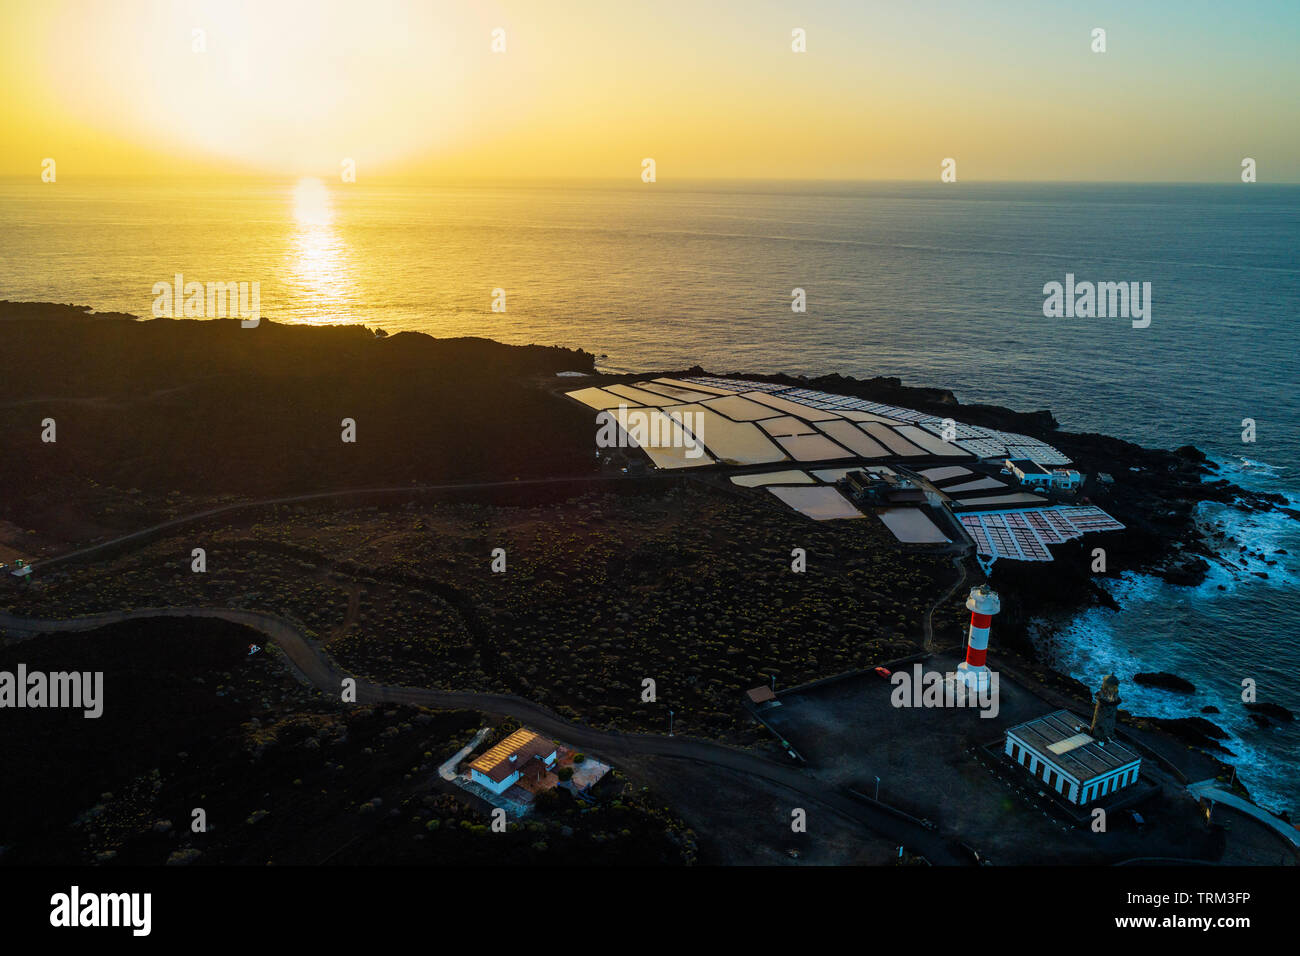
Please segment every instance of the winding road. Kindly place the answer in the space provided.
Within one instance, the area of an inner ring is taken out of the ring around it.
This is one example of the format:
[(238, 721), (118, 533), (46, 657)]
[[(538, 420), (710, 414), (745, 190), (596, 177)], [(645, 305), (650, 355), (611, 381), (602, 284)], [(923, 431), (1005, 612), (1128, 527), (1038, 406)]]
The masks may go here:
[[(538, 703), (514, 695), (379, 685), (355, 677), (357, 703), (405, 703), (439, 709), (465, 709), (514, 718), (612, 764), (626, 757), (667, 757), (731, 771), (783, 788), (798, 797), (801, 805), (820, 805), (938, 864), (969, 865), (968, 858), (951, 850), (948, 838), (866, 804), (818, 780), (810, 771), (745, 750), (698, 738), (600, 731), (563, 718)], [(112, 611), (65, 620), (45, 620), (19, 617), (0, 608), (0, 631), (21, 637), (54, 632), (83, 631), (132, 620), (185, 617), (216, 618), (256, 629), (283, 651), (286, 660), (302, 679), (327, 695), (341, 694), (342, 682), (351, 676), (337, 667), (326, 651), (309, 640), (292, 622), (265, 612), (226, 608), (180, 607)], [(628, 476), (600, 475), (398, 486), (341, 490), (235, 502), (183, 516), (66, 553), (31, 562), (38, 569), (91, 556), (102, 551), (206, 519), (250, 509), (348, 497), (517, 487), (531, 485), (613, 482)], [(1188, 787), (1195, 795), (1220, 802), (1262, 820), (1298, 846), (1297, 831), (1244, 800), (1216, 788), (1208, 781)], [(952, 558), (958, 575), (953, 584), (931, 605), (923, 621), (923, 648), (933, 650), (932, 613), (967, 581), (966, 548)]]
[(1213, 804), (1222, 803), (1250, 816), (1270, 827), (1290, 842), (1293, 846), (1300, 847), (1300, 830), (1277, 817), (1267, 811), (1227, 790), (1221, 788), (1217, 780), (1210, 779), (1189, 784), (1187, 789), (1195, 798), (1208, 800)]
[[(923, 855), (933, 863), (965, 865), (969, 861), (949, 848), (945, 838), (859, 801), (817, 780), (811, 773), (749, 751), (706, 740), (686, 737), (603, 732), (565, 719), (537, 703), (513, 695), (385, 686), (355, 678), (357, 703), (407, 703), (439, 709), (466, 709), (511, 717), (609, 762), (632, 756), (677, 758), (739, 773), (793, 791), (804, 805), (820, 804), (894, 842)], [(264, 612), (224, 608), (184, 607), (113, 611), (64, 620), (43, 620), (18, 617), (0, 609), (0, 631), (27, 636), (52, 632), (82, 631), (132, 620), (171, 617), (216, 618), (254, 628), (280, 647), (291, 666), (310, 684), (328, 695), (340, 694), (343, 680), (352, 676), (339, 669), (328, 655), (289, 621)], [(350, 497), (518, 487), (532, 485), (613, 482), (628, 476), (600, 474), (565, 477), (414, 485), (339, 490), (235, 502), (188, 514), (72, 551), (30, 562), (38, 570), (88, 557), (120, 545), (147, 540), (158, 534), (206, 519), (250, 509)], [(954, 588), (966, 577), (958, 559), (962, 574)], [(929, 614), (925, 621), (928, 640)]]
[[(538, 703), (507, 694), (386, 686), (355, 678), (357, 703), (406, 703), (438, 709), (465, 709), (514, 718), (539, 731), (611, 763), (633, 756), (678, 758), (756, 778), (796, 794), (802, 806), (821, 805), (938, 864), (965, 865), (969, 862), (951, 850), (945, 837), (863, 803), (821, 781), (806, 770), (749, 751), (706, 740), (688, 737), (604, 732), (566, 720)], [(55, 632), (83, 631), (133, 620), (186, 617), (215, 618), (254, 628), (276, 644), (300, 676), (327, 696), (341, 694), (342, 681), (352, 676), (339, 669), (324, 649), (313, 643), (291, 622), (264, 612), (223, 608), (186, 607), (120, 610), (63, 620), (26, 619), (0, 609), (0, 630), (20, 637)]]

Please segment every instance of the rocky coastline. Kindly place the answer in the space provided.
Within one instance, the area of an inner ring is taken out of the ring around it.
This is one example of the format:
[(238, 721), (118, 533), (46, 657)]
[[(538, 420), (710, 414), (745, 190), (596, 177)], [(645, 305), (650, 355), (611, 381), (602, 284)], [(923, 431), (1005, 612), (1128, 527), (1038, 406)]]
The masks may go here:
[[(599, 374), (591, 352), (541, 346), (513, 347), (482, 339), (436, 339), (418, 332), (384, 336), (360, 326), (319, 329), (263, 322), (256, 351), (218, 322), (144, 321), (67, 304), (0, 302), (3, 339), (27, 360), (12, 370), (14, 394), (43, 395), (40, 383), (57, 368), (77, 377), (65, 407), (86, 418), (84, 434), (91, 451), (66, 462), (68, 474), (96, 475), (90, 486), (143, 487), (143, 498), (217, 484), (231, 494), (266, 495), (321, 483), (401, 483), (431, 476), (453, 480), (505, 465), (512, 476), (584, 474), (593, 466), (585, 451), (587, 419), (575, 409), (538, 402), (536, 385), (563, 371)], [(1252, 492), (1218, 476), (1204, 453), (1190, 445), (1171, 450), (1147, 448), (1113, 436), (1062, 431), (1050, 410), (1020, 411), (996, 405), (961, 402), (947, 389), (909, 386), (894, 377), (800, 376), (746, 373), (738, 377), (834, 392), (903, 406), (977, 425), (1032, 435), (1059, 447), (1089, 476), (1081, 496), (1121, 520), (1126, 530), (1104, 536), (1108, 569), (1094, 573), (1090, 551), (1102, 539), (1075, 540), (1055, 547), (1052, 563), (997, 562), (989, 578), (1004, 598), (997, 636), (1000, 646), (1051, 671), (1031, 639), (1034, 621), (1067, 619), (1093, 606), (1116, 607), (1102, 582), (1128, 571), (1154, 575), (1174, 585), (1198, 586), (1226, 546), (1225, 536), (1198, 528), (1195, 511), (1203, 502), (1229, 503), (1248, 510), (1287, 512), (1283, 496)], [(287, 434), (310, 434), (321, 449), (338, 439), (313, 421), (297, 398), (273, 418), (253, 400), (281, 402), (287, 388), (310, 391), (309, 380), (284, 385), (286, 362), (305, 353), (320, 369), (317, 376), (336, 382), (335, 419), (356, 406), (368, 409), (366, 441), (393, 453), (368, 460), (370, 471), (341, 467), (334, 456), (285, 462), (248, 452), (247, 460), (206, 461), (201, 453), (215, 439), (169, 430), (172, 452), (157, 458), (155, 439), (169, 415), (221, 421), (222, 439), (244, 433), (234, 410), (263, 422), (258, 440), (267, 450), (284, 446)], [(452, 446), (436, 423), (410, 424), (400, 413), (418, 403), (414, 381), (434, 368), (442, 370), (424, 398), (465, 405), (468, 395), (483, 402), (474, 414), (475, 446), (511, 448), (508, 463)], [(63, 481), (29, 468), (0, 468), (10, 492), (9, 520), (56, 524), (63, 518), (49, 505), (51, 481), (96, 505), (85, 479)], [(1202, 715), (1164, 722), (1166, 730), (1207, 751), (1222, 751), (1220, 730)], [(157, 402), (143, 402), (116, 369), (130, 367), (157, 386)], [(114, 498), (102, 531), (139, 521)], [(0, 421), (11, 433), (27, 425), (27, 412), (14, 408)], [(1181, 675), (1150, 675), (1156, 686), (1189, 692)], [(1278, 722), (1287, 719), (1265, 702), (1251, 719)], [(151, 468), (119, 475), (111, 469), (129, 461), (150, 461)], [(1060, 673), (1055, 680), (1087, 699), (1089, 689)], [(229, 387), (238, 384), (249, 402), (232, 411)], [(676, 377), (719, 373), (696, 367), (661, 372)], [(243, 467), (253, 460), (276, 460), (275, 469)], [(123, 420), (115, 411), (130, 400), (134, 417)], [(385, 394), (382, 382), (398, 383)]]
[[(733, 374), (737, 377), (833, 392), (906, 407), (979, 426), (1022, 433), (1047, 441), (1069, 456), (1088, 477), (1080, 499), (1100, 506), (1126, 526), (1123, 532), (1072, 541), (1053, 547), (1055, 561), (1045, 563), (1000, 561), (993, 566), (990, 581), (1003, 598), (997, 637), (1002, 646), (1048, 670), (1056, 681), (1087, 700), (1091, 690), (1068, 675), (1054, 671), (1034, 643), (1035, 622), (1069, 619), (1094, 606), (1118, 609), (1102, 582), (1128, 572), (1154, 575), (1175, 586), (1198, 587), (1223, 551), (1234, 547), (1244, 554), (1254, 554), (1244, 545), (1198, 527), (1195, 511), (1204, 502), (1234, 505), (1249, 511), (1279, 511), (1298, 518), (1282, 495), (1253, 492), (1220, 477), (1205, 453), (1190, 444), (1172, 450), (1149, 448), (1105, 434), (1063, 432), (1050, 410), (1020, 411), (996, 405), (960, 402), (949, 389), (905, 386), (898, 377), (855, 378), (837, 374), (805, 377), (780, 374)], [(1215, 757), (1230, 758), (1233, 754), (1219, 742), (1231, 736), (1202, 715), (1171, 719), (1135, 717)], [(1136, 682), (1184, 693), (1194, 692), (1196, 686), (1179, 674), (1143, 674)], [(1258, 723), (1290, 720), (1290, 712), (1274, 703), (1253, 704), (1251, 718)], [(1100, 544), (1106, 548), (1107, 571), (1094, 572), (1090, 550)], [(698, 366), (666, 373), (673, 376), (717, 375)]]

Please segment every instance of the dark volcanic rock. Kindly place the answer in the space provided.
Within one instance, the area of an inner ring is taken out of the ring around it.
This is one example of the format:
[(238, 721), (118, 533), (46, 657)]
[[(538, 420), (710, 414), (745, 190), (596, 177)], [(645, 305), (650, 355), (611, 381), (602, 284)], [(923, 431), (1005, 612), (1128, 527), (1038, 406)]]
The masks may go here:
[(1201, 583), (1210, 566), (1208, 562), (1200, 557), (1194, 557), (1188, 561), (1162, 569), (1157, 569), (1155, 573), (1171, 584), (1179, 586), (1195, 586)]
[(1179, 676), (1163, 672), (1143, 672), (1134, 675), (1133, 680), (1140, 685), (1158, 688), (1181, 693), (1194, 693), (1196, 689), (1193, 683)]
[[(591, 353), (546, 346), (513, 347), (479, 338), (440, 338), (404, 331), (379, 339), (365, 326), (293, 326), (263, 320), (257, 328), (242, 329), (239, 320), (130, 320), (84, 315), (81, 310), (0, 301), (0, 365), (6, 398), (49, 396), (51, 380), (60, 381), (59, 440), (32, 453), (0, 455), (0, 517), (29, 526), (56, 519), (64, 497), (92, 485), (142, 489), (149, 494), (222, 492), (256, 498), (344, 488), (394, 487), (408, 484), (591, 475), (593, 418), (576, 404), (539, 389), (564, 387), (556, 372), (594, 370)], [(0, 407), (0, 448), (30, 448), (30, 409)], [(344, 417), (357, 423), (357, 452), (340, 440)]]
[(1164, 718), (1153, 718), (1149, 717), (1144, 719), (1153, 726), (1187, 743), (1209, 750), (1230, 753), (1227, 749), (1220, 745), (1217, 741), (1229, 738), (1228, 732), (1202, 717)]
[(1202, 714), (1219, 714), (1220, 710), (1216, 707), (1212, 705), (1208, 705), (1200, 709)]
[(1294, 715), (1289, 709), (1272, 702), (1249, 702), (1242, 705), (1252, 712), (1252, 717), (1258, 715), (1284, 722), (1290, 722), (1294, 720)]

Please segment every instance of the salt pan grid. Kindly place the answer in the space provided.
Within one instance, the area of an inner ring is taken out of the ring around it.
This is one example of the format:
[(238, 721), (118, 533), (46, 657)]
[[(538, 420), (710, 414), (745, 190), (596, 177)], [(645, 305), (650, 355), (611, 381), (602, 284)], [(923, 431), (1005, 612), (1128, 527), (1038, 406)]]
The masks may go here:
[(1122, 530), (1124, 526), (1119, 522), (1101, 509), (1095, 506), (1062, 506), (1059, 510), (1063, 517), (1076, 527), (1085, 532), (1092, 531)]
[[(709, 377), (696, 377), (685, 380), (737, 391), (757, 391), (777, 395), (786, 401), (822, 411), (863, 411), (900, 422), (918, 425), (940, 437), (944, 437), (946, 419), (914, 410), (813, 389), (799, 388), (770, 383)], [(959, 423), (949, 423), (956, 427), (954, 445), (982, 459), (1026, 458), (1047, 466), (1069, 465), (1072, 460), (1052, 446), (1029, 436)]]
[(1025, 436), (1008, 433), (999, 433), (998, 437), (992, 437), (969, 439), (959, 439), (953, 443), (983, 459), (1008, 458), (1027, 458), (1043, 465), (1067, 465), (1072, 460), (1051, 446), (1034, 440)]
[(701, 377), (686, 380), (740, 391), (755, 390), (780, 393), (783, 398), (811, 408), (826, 410), (849, 410), (866, 411), (899, 421), (921, 423), (941, 420), (931, 415), (913, 410), (852, 397), (808, 389), (798, 388), (768, 383)]
[(1060, 506), (1054, 508), (967, 514), (959, 516), (959, 520), (975, 542), (978, 553), (985, 557), (1032, 561), (1049, 561), (1053, 559), (1048, 546), (1092, 532), (1123, 529), (1123, 525), (1096, 506)]
[[(952, 433), (954, 438), (962, 440), (984, 438), (989, 437), (989, 430), (983, 428), (962, 423), (953, 423)], [(946, 434), (943, 419), (935, 419), (922, 424), (923, 426), (941, 438)]]
[(1006, 449), (1004, 444), (997, 440), (984, 438), (986, 439), (975, 439), (961, 440), (954, 442), (960, 447), (970, 452), (981, 459), (1005, 457)]
[(717, 378), (711, 377), (695, 377), (684, 380), (688, 382), (696, 382), (730, 390), (736, 392), (753, 391), (774, 392), (788, 390), (788, 386), (778, 384), (755, 381)]

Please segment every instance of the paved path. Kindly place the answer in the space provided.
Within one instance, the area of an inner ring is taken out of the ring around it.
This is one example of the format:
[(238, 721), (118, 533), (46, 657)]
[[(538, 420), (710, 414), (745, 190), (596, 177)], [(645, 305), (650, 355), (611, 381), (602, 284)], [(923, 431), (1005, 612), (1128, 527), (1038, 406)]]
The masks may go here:
[(1217, 780), (1206, 780), (1188, 785), (1187, 790), (1195, 796), (1209, 800), (1213, 803), (1223, 803), (1251, 816), (1269, 826), (1288, 840), (1295, 846), (1300, 847), (1300, 830), (1254, 804), (1228, 791), (1220, 789)]
[[(966, 860), (952, 851), (946, 838), (860, 802), (793, 765), (716, 742), (689, 737), (605, 732), (565, 720), (540, 704), (513, 695), (379, 685), (356, 678), (357, 703), (409, 703), (437, 709), (467, 709), (514, 718), (548, 736), (557, 738), (608, 763), (617, 763), (622, 757), (639, 756), (680, 758), (711, 767), (730, 770), (792, 791), (799, 799), (797, 806), (821, 805), (925, 857), (935, 864), (967, 864)], [(182, 607), (122, 610), (57, 621), (23, 618), (0, 610), (0, 629), (20, 635), (88, 630), (126, 621), (154, 618), (183, 617), (217, 618), (252, 627), (277, 644), (300, 675), (328, 696), (340, 694), (343, 680), (350, 676), (335, 666), (327, 653), (309, 640), (290, 622), (265, 612), (223, 608)]]
[[(437, 709), (470, 709), (514, 718), (609, 761), (633, 755), (679, 758), (752, 776), (795, 792), (808, 803), (819, 803), (927, 857), (934, 864), (964, 864), (969, 862), (949, 849), (944, 838), (865, 805), (823, 784), (807, 772), (753, 753), (702, 739), (600, 731), (565, 720), (539, 704), (512, 695), (384, 686), (357, 679), (356, 687), (358, 703), (410, 703)], [(66, 620), (41, 620), (18, 617), (0, 609), (0, 629), (21, 635), (88, 630), (125, 621), (165, 617), (197, 617), (222, 619), (257, 629), (278, 645), (297, 674), (325, 694), (339, 694), (344, 679), (350, 676), (336, 667), (326, 652), (311, 642), (291, 622), (264, 612), (225, 608), (184, 607), (114, 611)], [(514, 487), (524, 485), (618, 481), (623, 475), (590, 475), (568, 477), (351, 489), (237, 502), (186, 515), (90, 546), (30, 563), (37, 569), (91, 555), (106, 549), (211, 517), (253, 508), (357, 496)], [(1260, 820), (1300, 848), (1300, 831), (1246, 800), (1219, 789), (1212, 780), (1187, 786), (1194, 795), (1223, 803)], [(932, 614), (966, 579), (965, 548), (952, 559), (960, 574), (953, 586), (932, 605), (924, 620), (924, 646), (928, 651), (933, 643)]]
[(932, 618), (934, 611), (957, 591), (967, 579), (967, 571), (965, 561), (967, 552), (963, 551), (953, 557), (952, 562), (958, 571), (958, 577), (954, 584), (937, 599), (930, 607), (924, 619), (922, 648), (927, 652), (934, 653)]
[(491, 731), (491, 726), (485, 726), (479, 730), (473, 739), (464, 747), (456, 753), (439, 767), (439, 774), (445, 781), (452, 782), (456, 776), (456, 768), (463, 759), (476, 748)]

